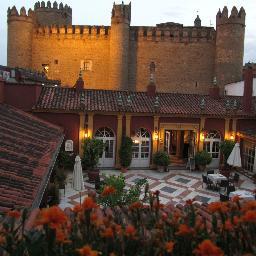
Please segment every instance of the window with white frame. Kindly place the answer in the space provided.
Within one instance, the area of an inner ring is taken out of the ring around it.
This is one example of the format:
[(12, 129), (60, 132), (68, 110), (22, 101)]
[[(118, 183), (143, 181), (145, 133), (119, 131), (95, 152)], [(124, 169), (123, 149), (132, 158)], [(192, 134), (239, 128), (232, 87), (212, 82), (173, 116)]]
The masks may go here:
[(253, 172), (253, 168), (255, 155), (255, 145), (252, 143), (245, 142), (244, 144), (243, 155), (243, 168), (247, 171)]

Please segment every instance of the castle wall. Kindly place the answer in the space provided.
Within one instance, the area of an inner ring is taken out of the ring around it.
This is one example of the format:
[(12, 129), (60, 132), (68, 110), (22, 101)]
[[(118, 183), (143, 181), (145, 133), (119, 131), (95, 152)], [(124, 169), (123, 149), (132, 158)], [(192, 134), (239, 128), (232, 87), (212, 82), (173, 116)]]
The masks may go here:
[(156, 88), (158, 92), (170, 92), (193, 93), (208, 93), (208, 88), (213, 79), (214, 65), (214, 56), (215, 48), (214, 41), (198, 42), (187, 42), (159, 41), (142, 40), (131, 42), (131, 48), (136, 50), (131, 51), (129, 71), (130, 69), (130, 86), (138, 91), (145, 91), (148, 84), (150, 75), (149, 68), (150, 63), (154, 62), (156, 67), (155, 72), (155, 78)]
[(109, 63), (109, 39), (108, 35), (104, 35), (107, 33), (107, 28), (94, 28), (75, 26), (65, 29), (64, 27), (57, 29), (57, 27), (47, 28), (39, 28), (35, 34), (33, 39), (32, 62), (32, 68), (38, 70), (42, 70), (42, 64), (49, 64), (49, 69), (48, 78), (60, 79), (63, 85), (73, 86), (74, 85), (79, 73), (82, 60), (91, 62), (91, 70), (83, 72), (83, 78), (85, 82), (85, 87), (95, 89), (111, 89), (108, 85)]

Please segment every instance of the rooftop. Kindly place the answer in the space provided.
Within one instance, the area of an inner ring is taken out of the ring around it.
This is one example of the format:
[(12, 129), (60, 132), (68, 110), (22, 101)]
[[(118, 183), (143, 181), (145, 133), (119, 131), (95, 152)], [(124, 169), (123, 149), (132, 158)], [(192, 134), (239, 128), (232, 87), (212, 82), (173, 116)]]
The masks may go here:
[(0, 212), (19, 207), (38, 207), (41, 201), (43, 194), (46, 185), (59, 149), (63, 139), (62, 129), (15, 108), (4, 104), (0, 104), (0, 156)]
[[(219, 99), (214, 99), (207, 95), (186, 94), (170, 93), (156, 93), (155, 97), (150, 96), (145, 92), (118, 91), (106, 90), (91, 90), (87, 89), (81, 90), (77, 90), (74, 88), (44, 87), (37, 103), (33, 110), (40, 112), (49, 111), (78, 112), (84, 111), (117, 112), (126, 112), (146, 114), (158, 113), (163, 115), (167, 114), (178, 115), (201, 116), (201, 115), (222, 116), (255, 116), (255, 112), (247, 113), (242, 109), (242, 97), (236, 96), (225, 96)], [(255, 97), (253, 102), (256, 102)]]

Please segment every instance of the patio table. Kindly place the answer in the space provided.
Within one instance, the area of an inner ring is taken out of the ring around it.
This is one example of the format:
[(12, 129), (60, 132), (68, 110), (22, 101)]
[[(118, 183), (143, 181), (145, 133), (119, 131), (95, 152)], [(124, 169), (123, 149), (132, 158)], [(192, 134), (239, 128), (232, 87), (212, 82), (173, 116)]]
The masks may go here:
[(230, 192), (229, 196), (231, 199), (236, 196), (238, 196), (242, 199), (249, 200), (254, 200), (255, 198), (254, 194), (248, 191), (244, 190), (235, 190), (237, 191)]
[(216, 183), (221, 181), (222, 180), (227, 180), (227, 177), (221, 174), (208, 174), (207, 176), (209, 180), (210, 180), (214, 183), (216, 184)]

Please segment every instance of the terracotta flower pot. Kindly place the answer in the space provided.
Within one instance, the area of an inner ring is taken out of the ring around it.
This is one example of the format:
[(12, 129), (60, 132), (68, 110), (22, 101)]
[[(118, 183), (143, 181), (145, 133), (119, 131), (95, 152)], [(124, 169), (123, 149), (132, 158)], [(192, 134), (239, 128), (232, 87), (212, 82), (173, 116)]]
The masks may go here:
[(201, 172), (205, 171), (206, 167), (206, 165), (198, 165), (198, 167)]
[(128, 167), (121, 167), (120, 171), (123, 173), (126, 173), (128, 169), (126, 168)]
[(88, 173), (89, 182), (91, 183), (95, 183), (95, 181), (99, 179), (99, 175), (100, 173), (99, 169), (96, 169), (92, 170), (88, 170), (87, 174)]

